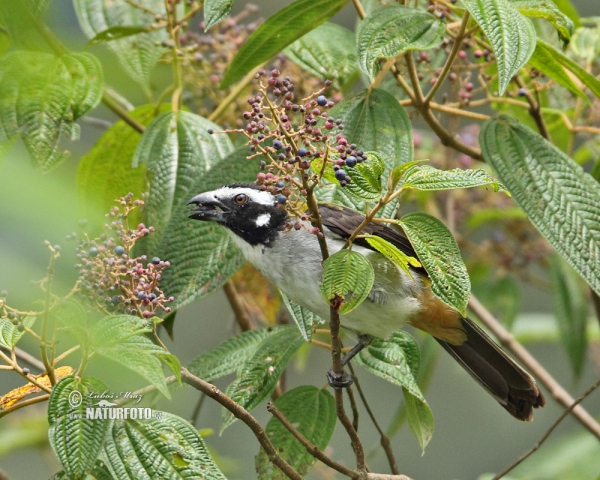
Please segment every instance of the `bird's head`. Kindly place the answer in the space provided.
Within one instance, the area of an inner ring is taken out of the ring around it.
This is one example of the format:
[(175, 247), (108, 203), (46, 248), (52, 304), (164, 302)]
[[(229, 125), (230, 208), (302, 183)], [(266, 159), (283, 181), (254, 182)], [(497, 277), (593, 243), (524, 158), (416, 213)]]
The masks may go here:
[(221, 224), (250, 244), (255, 245), (261, 244), (267, 245), (277, 237), (279, 231), (284, 230), (287, 217), (286, 210), (278, 206), (277, 197), (251, 184), (242, 184), (238, 183), (225, 186), (213, 191), (205, 192), (195, 196), (187, 203), (194, 206), (189, 218), (206, 221), (213, 221)]

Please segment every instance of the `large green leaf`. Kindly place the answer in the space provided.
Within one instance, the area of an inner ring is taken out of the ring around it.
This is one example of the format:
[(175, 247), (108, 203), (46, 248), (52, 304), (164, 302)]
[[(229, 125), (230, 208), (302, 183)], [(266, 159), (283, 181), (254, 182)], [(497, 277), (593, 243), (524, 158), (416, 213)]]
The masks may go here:
[(434, 429), (434, 420), (432, 410), (426, 402), (422, 401), (409, 393), (407, 389), (403, 387), (403, 394), (407, 415), (408, 422), (411, 430), (419, 442), (419, 443), (423, 452), (433, 435)]
[(105, 389), (97, 380), (89, 378), (77, 379), (71, 375), (62, 379), (54, 386), (49, 400), (48, 411), (48, 418), (50, 425), (48, 433), (50, 444), (69, 479), (77, 480), (86, 478), (86, 473), (92, 469), (101, 450), (110, 426), (110, 421), (96, 420), (86, 418), (86, 408), (92, 407), (96, 399), (89, 395), (92, 392), (102, 393)]
[[(175, 306), (179, 307), (222, 286), (228, 279), (244, 262), (242, 254), (232, 243), (224, 228), (214, 223), (189, 219), (190, 209), (183, 201), (173, 211), (169, 222), (165, 230), (169, 234), (164, 236), (158, 254), (162, 258), (169, 260), (172, 264), (162, 275), (161, 286), (166, 293), (175, 297)], [(256, 159), (250, 161), (246, 159), (248, 153), (247, 146), (241, 146), (223, 160), (215, 164), (208, 172), (198, 179), (191, 188), (192, 196), (199, 193), (212, 190), (233, 182), (250, 182), (254, 180), (259, 167)]]
[(228, 339), (216, 347), (202, 354), (190, 361), (187, 367), (190, 372), (208, 382), (242, 369), (243, 365), (252, 357), (263, 340), (272, 335), (288, 327), (280, 326), (274, 327), (255, 329), (240, 333), (234, 337)]
[(179, 480), (196, 478), (206, 480), (227, 480), (213, 460), (202, 438), (194, 427), (187, 420), (167, 412), (154, 411), (154, 418), (141, 420), (117, 420), (113, 422), (102, 452), (103, 463), (114, 479), (150, 479)]
[(312, 327), (314, 323), (324, 323), (324, 319), (323, 319), (311, 311), (290, 299), (284, 292), (280, 290), (280, 294), (292, 318), (298, 327), (305, 341), (310, 341), (312, 336)]
[(538, 39), (535, 50), (528, 63), (541, 72), (587, 102), (588, 98), (573, 81), (564, 69), (562, 65), (556, 59), (553, 50), (558, 52), (547, 44), (541, 44)]
[[(289, 326), (265, 338), (260, 344), (250, 359), (244, 364), (235, 381), (230, 384), (225, 392), (229, 397), (247, 410), (251, 410), (257, 406), (274, 391), (280, 376), (291, 358), (304, 342), (303, 338), (296, 327)], [(236, 417), (227, 410), (223, 408), (221, 432), (235, 421)]]
[(503, 115), (483, 123), (479, 138), (484, 157), (532, 222), (559, 253), (565, 258), (596, 292), (600, 293), (600, 191), (600, 185), (568, 156), (542, 137), (513, 118)]
[(528, 60), (532, 54), (535, 48), (536, 35), (535, 30), (530, 20), (522, 15), (509, 0), (462, 0), (473, 17), (479, 25), (489, 40), (496, 57), (499, 76), (499, 94), (503, 95), (511, 79)]
[[(0, 318), (0, 345), (12, 350), (22, 336), (25, 332), (25, 330), (19, 332), (18, 325), (14, 325), (9, 318)], [(20, 320), (23, 326), (30, 328), (36, 320), (36, 317), (30, 316)]]
[(434, 167), (427, 165), (418, 166), (416, 165), (407, 170), (403, 178), (402, 189), (413, 188), (419, 190), (441, 190), (463, 188), (468, 188), (489, 185), (495, 191), (506, 191), (498, 181), (482, 169), (471, 169), (465, 170), (461, 169), (445, 170), (440, 170)]
[(229, 86), (261, 63), (267, 61), (293, 42), (330, 18), (346, 4), (349, 0), (298, 0), (274, 14), (258, 27), (241, 47), (234, 58), (230, 63), (221, 84), (222, 89)]
[(49, 54), (15, 51), (0, 58), (0, 143), (11, 140), (16, 134), (20, 134), (28, 150), (42, 171), (49, 171), (67, 158), (69, 152), (62, 149), (58, 144), (62, 134), (75, 141), (79, 136), (79, 126), (74, 122), (97, 105), (101, 99), (103, 79), (101, 65), (94, 55), (86, 53), (64, 55), (58, 58)]
[(193, 195), (191, 190), (201, 176), (210, 169), (212, 165), (233, 151), (233, 146), (227, 135), (210, 135), (207, 130), (218, 130), (219, 126), (193, 113), (182, 111), (178, 113), (166, 112), (155, 119), (144, 132), (138, 145), (133, 160), (133, 167), (137, 167), (140, 163), (145, 163), (150, 184), (146, 199), (145, 207), (146, 223), (156, 228), (155, 234), (148, 238), (148, 251), (154, 253), (164, 236), (170, 233), (165, 228), (169, 221), (172, 212), (178, 207), (186, 204)]
[(343, 249), (332, 255), (324, 262), (323, 282), (320, 286), (321, 295), (328, 304), (336, 297), (340, 297), (343, 303), (339, 309), (340, 314), (346, 314), (350, 312), (360, 305), (367, 297), (371, 290), (374, 280), (374, 272), (373, 267), (369, 261), (361, 254), (350, 250)]
[(576, 55), (586, 60), (586, 63), (592, 64), (597, 59), (600, 54), (600, 17), (586, 18), (586, 26), (583, 28), (578, 28), (573, 36), (572, 41), (569, 46)]
[[(335, 400), (327, 390), (305, 385), (290, 390), (276, 400), (274, 404), (301, 435), (323, 452), (326, 448), (333, 433), (336, 422)], [(310, 454), (302, 444), (275, 418), (271, 418), (266, 427), (266, 433), (279, 455), (285, 459), (291, 467), (303, 477), (306, 475), (308, 468), (316, 462), (316, 457)], [(265, 451), (262, 447), (256, 458), (256, 464), (259, 480), (277, 480), (287, 478), (269, 459)]]
[(203, 10), (205, 23), (204, 30), (206, 31), (227, 17), (230, 13), (234, 3), (234, 0), (205, 0)]
[(284, 51), (287, 56), (300, 66), (317, 77), (334, 80), (338, 85), (343, 85), (354, 79), (357, 72), (355, 45), (355, 37), (353, 32), (339, 25), (330, 22), (326, 22), (308, 33), (287, 47)]
[(560, 38), (565, 44), (569, 42), (574, 30), (574, 25), (572, 20), (565, 14), (550, 0), (510, 0), (513, 6), (517, 8), (519, 12), (527, 17), (534, 18), (541, 18), (551, 23), (556, 29)]
[(578, 64), (556, 49), (544, 41), (537, 39), (537, 48), (543, 49), (555, 59), (559, 63), (564, 67), (574, 73), (577, 77), (584, 84), (593, 92), (596, 97), (600, 98), (600, 81)]
[(465, 314), (470, 292), (470, 282), (468, 273), (463, 261), (456, 241), (446, 226), (439, 220), (425, 213), (412, 213), (402, 217), (398, 222), (408, 237), (418, 256), (420, 261), (425, 268), (432, 282), (431, 289), (435, 296), (464, 315)]
[[(115, 200), (131, 192), (135, 198), (141, 198), (141, 194), (147, 189), (145, 167), (132, 168), (132, 162), (136, 147), (142, 135), (121, 119), (103, 133), (94, 146), (80, 161), (77, 174), (77, 181), (78, 193), (84, 207), (84, 214), (93, 216), (107, 212), (115, 205)], [(127, 113), (141, 124), (147, 126), (152, 122), (157, 112), (154, 105), (143, 105)], [(163, 105), (159, 111), (161, 113), (169, 109), (170, 105)]]
[[(73, 0), (78, 20), (82, 29), (89, 39), (93, 39), (99, 34), (115, 27), (150, 27), (155, 21), (154, 16), (129, 4), (124, 0)], [(152, 70), (162, 55), (163, 49), (159, 44), (169, 39), (166, 29), (159, 29), (151, 32), (140, 33), (111, 41), (106, 44), (117, 56), (124, 69), (147, 93), (150, 89), (149, 82)], [(164, 14), (165, 4), (163, 0), (137, 0), (137, 3), (147, 9), (160, 14)]]
[(374, 235), (365, 238), (368, 244), (392, 261), (410, 275), (411, 275), (409, 268), (410, 266), (417, 267), (421, 266), (420, 262), (415, 258), (407, 255), (390, 242), (378, 236)]
[(390, 5), (383, 8), (377, 9), (363, 20), (358, 27), (356, 48), (360, 67), (373, 81), (380, 69), (378, 60), (396, 57), (410, 50), (426, 50), (436, 47), (442, 43), (445, 28), (445, 24), (432, 14), (423, 10), (402, 5)]

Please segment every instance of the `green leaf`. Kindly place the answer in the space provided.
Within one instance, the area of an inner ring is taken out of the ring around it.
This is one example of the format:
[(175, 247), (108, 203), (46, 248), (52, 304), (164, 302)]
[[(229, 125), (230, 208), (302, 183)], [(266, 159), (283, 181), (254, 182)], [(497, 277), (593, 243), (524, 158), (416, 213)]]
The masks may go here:
[(90, 348), (96, 354), (118, 363), (130, 370), (140, 375), (156, 387), (166, 398), (171, 398), (165, 380), (159, 358), (168, 353), (162, 348), (152, 342), (145, 334), (153, 331), (150, 323), (135, 316), (124, 315), (106, 316), (94, 323)]
[(582, 24), (577, 10), (573, 5), (570, 0), (553, 0), (555, 5), (559, 8), (559, 10), (563, 13), (573, 22), (575, 29), (580, 28)]
[(96, 34), (88, 43), (90, 45), (94, 45), (104, 43), (150, 31), (147, 26), (113, 26)]
[[(233, 244), (224, 228), (211, 222), (205, 222), (189, 219), (190, 210), (185, 201), (172, 210), (171, 219), (164, 230), (170, 234), (164, 236), (158, 253), (159, 257), (170, 261), (171, 265), (162, 275), (161, 286), (166, 293), (175, 297), (175, 309), (222, 286), (228, 279), (245, 262), (242, 254)], [(251, 182), (255, 180), (258, 169), (258, 163), (256, 159), (250, 161), (246, 159), (248, 153), (247, 146), (241, 146), (226, 158), (214, 164), (212, 168), (201, 177), (197, 178), (190, 190), (192, 195), (212, 190), (233, 182)]]
[(542, 45), (538, 39), (535, 50), (528, 63), (533, 67), (538, 70), (582, 99), (589, 103), (588, 97), (581, 91), (566, 72), (563, 67), (556, 59), (552, 50), (559, 52), (549, 45)]
[(206, 0), (203, 9), (205, 25), (204, 30), (205, 32), (213, 26), (220, 22), (228, 16), (230, 15), (234, 2), (234, 0)]
[(594, 17), (586, 19), (586, 27), (578, 28), (573, 36), (572, 41), (569, 46), (574, 53), (581, 58), (585, 59), (586, 63), (592, 64), (600, 54), (600, 17)]
[[(95, 399), (89, 396), (90, 392), (102, 392), (105, 388), (96, 379), (86, 378), (79, 380), (71, 375), (62, 379), (54, 386), (49, 400), (48, 411), (48, 418), (50, 425), (48, 433), (50, 444), (69, 479), (86, 479), (86, 472), (92, 469), (101, 450), (111, 422), (86, 418), (86, 408), (90, 407), (95, 403)], [(77, 399), (81, 399), (81, 403), (77, 406)]]
[(370, 236), (365, 238), (368, 243), (379, 252), (384, 255), (393, 262), (405, 271), (408, 275), (412, 277), (409, 266), (418, 267), (422, 267), (419, 261), (413, 257), (408, 256), (394, 245), (381, 237), (375, 236)]
[[(306, 385), (292, 389), (275, 400), (274, 404), (294, 427), (301, 434), (321, 451), (325, 450), (333, 434), (336, 422), (335, 400), (327, 390)], [(316, 457), (310, 454), (302, 444), (283, 426), (279, 420), (273, 417), (269, 421), (266, 427), (266, 433), (280, 456), (290, 464), (293, 469), (303, 477), (306, 475), (308, 468), (316, 462)], [(265, 451), (262, 447), (256, 458), (256, 463), (258, 478), (262, 480), (277, 480), (287, 478), (269, 459)]]
[(132, 163), (133, 167), (137, 167), (141, 162), (147, 164), (147, 171), (150, 183), (145, 205), (146, 223), (156, 228), (155, 233), (148, 238), (147, 250), (154, 255), (163, 237), (172, 233), (165, 229), (174, 210), (178, 207), (185, 205), (195, 193), (191, 190), (199, 178), (210, 169), (212, 165), (232, 152), (233, 146), (227, 135), (219, 134), (208, 134), (208, 129), (217, 130), (221, 127), (193, 113), (181, 111), (178, 113), (166, 112), (155, 119), (144, 132), (138, 145)]
[(329, 19), (340, 10), (349, 0), (297, 0), (270, 17), (255, 30), (241, 47), (227, 69), (221, 84), (221, 88), (226, 88), (249, 72), (255, 67), (273, 57), (290, 44)]
[(103, 78), (100, 64), (96, 57), (86, 53), (64, 55), (58, 58), (48, 54), (18, 51), (9, 53), (0, 59), (0, 103), (3, 107), (0, 111), (0, 143), (11, 140), (16, 134), (20, 134), (28, 150), (43, 172), (48, 172), (67, 158), (70, 153), (61, 149), (58, 144), (62, 134), (75, 141), (79, 135), (79, 126), (74, 122), (97, 105), (101, 99)]
[(272, 335), (288, 328), (283, 326), (274, 326), (276, 327), (263, 328), (246, 331), (226, 340), (218, 346), (204, 353), (190, 361), (187, 367), (190, 372), (208, 382), (242, 369), (244, 364), (252, 357), (263, 340)]
[(412, 395), (410, 393), (406, 388), (402, 388), (407, 415), (408, 422), (411, 430), (417, 439), (423, 452), (434, 434), (434, 420), (432, 411), (428, 404)]
[[(142, 135), (121, 119), (119, 120), (103, 133), (94, 146), (80, 161), (77, 174), (77, 185), (79, 198), (84, 206), (82, 214), (89, 218), (94, 218), (110, 210), (115, 204), (115, 200), (131, 192), (135, 198), (140, 198), (142, 193), (147, 189), (145, 167), (132, 168), (132, 161), (137, 146)], [(150, 125), (157, 113), (154, 105), (143, 105), (127, 113), (144, 126)], [(160, 113), (170, 109), (170, 105), (163, 105), (159, 111)]]
[(309, 310), (290, 299), (284, 292), (280, 290), (280, 294), (284, 303), (287, 307), (288, 311), (298, 327), (303, 338), (307, 342), (311, 340), (312, 332), (312, 327), (314, 323), (323, 323), (326, 321)]
[(350, 250), (343, 249), (332, 255), (324, 262), (323, 282), (320, 286), (321, 295), (328, 304), (336, 297), (340, 297), (343, 303), (339, 310), (340, 314), (346, 314), (350, 312), (360, 305), (367, 297), (371, 290), (374, 280), (374, 271), (372, 266), (368, 260), (361, 254)]
[(594, 164), (590, 173), (593, 178), (598, 182), (600, 182), (600, 159), (598, 159)]
[(496, 57), (499, 76), (499, 94), (503, 95), (511, 79), (530, 58), (535, 48), (536, 35), (535, 30), (530, 20), (525, 17), (507, 0), (463, 0), (464, 4), (490, 41), (493, 50)]
[(541, 18), (552, 24), (556, 29), (561, 40), (565, 45), (569, 43), (574, 30), (574, 25), (571, 19), (565, 14), (550, 0), (510, 0), (512, 5), (522, 14), (530, 18)]
[[(229, 397), (247, 410), (251, 410), (257, 406), (273, 392), (282, 373), (291, 358), (304, 342), (296, 327), (289, 326), (266, 337), (260, 344), (250, 359), (245, 363), (240, 371), (236, 380), (230, 384), (225, 392)], [(223, 408), (221, 432), (235, 421), (235, 417), (227, 410)]]
[(501, 115), (484, 123), (480, 132), (479, 139), (484, 157), (538, 230), (587, 282), (596, 292), (600, 294), (600, 229), (598, 221), (600, 217), (600, 185), (568, 156), (542, 137), (513, 118)]
[(403, 216), (398, 222), (408, 237), (420, 260), (429, 275), (432, 282), (431, 288), (434, 295), (447, 305), (455, 309), (463, 315), (465, 315), (470, 292), (470, 283), (469, 276), (463, 261), (456, 241), (446, 226), (436, 218), (424, 213), (414, 213)]
[[(9, 318), (0, 318), (0, 345), (12, 350), (25, 332), (25, 330), (21, 331), (18, 330), (17, 325), (14, 325)], [(29, 317), (25, 317), (20, 321), (26, 328), (31, 328), (36, 320), (36, 317), (30, 316)]]
[(390, 186), (390, 190), (395, 190), (397, 185), (405, 174), (406, 171), (412, 167), (428, 160), (415, 160), (396, 167), (390, 172), (388, 181)]
[[(132, 26), (149, 28), (155, 21), (154, 16), (129, 4), (124, 0), (73, 0), (79, 24), (88, 38), (93, 39), (98, 35), (114, 27), (128, 28)], [(107, 47), (115, 53), (125, 72), (144, 89), (147, 94), (150, 90), (149, 84), (151, 72), (163, 53), (161, 42), (170, 40), (166, 29), (159, 29), (154, 31), (126, 36), (106, 43)], [(165, 4), (163, 0), (144, 0), (139, 3), (151, 11), (164, 15)]]
[(468, 218), (467, 226), (472, 229), (475, 229), (482, 225), (515, 219), (526, 219), (527, 217), (525, 213), (518, 207), (512, 207), (510, 208), (488, 208), (476, 211)]
[(600, 98), (600, 81), (578, 64), (544, 41), (538, 39), (537, 46), (553, 56), (554, 59), (564, 67), (572, 72), (593, 92), (596, 97)]
[(405, 173), (402, 185), (403, 189), (412, 188), (419, 190), (431, 191), (463, 188), (467, 188), (490, 185), (495, 192), (501, 191), (506, 192), (503, 186), (494, 178), (485, 171), (481, 169), (471, 169), (465, 170), (461, 169), (445, 170), (440, 170), (434, 167), (428, 165), (418, 166), (414, 165)]
[(308, 33), (287, 47), (284, 52), (291, 60), (315, 76), (331, 80), (342, 86), (352, 81), (356, 77), (357, 70), (354, 33), (344, 27), (330, 22), (326, 22)]
[(410, 50), (426, 50), (436, 47), (442, 43), (445, 30), (445, 23), (440, 21), (436, 16), (423, 10), (402, 5), (390, 5), (376, 10), (364, 19), (359, 25), (357, 32), (357, 50), (359, 66), (373, 81), (380, 70), (379, 59), (394, 58)]
[(154, 411), (154, 418), (145, 420), (115, 420), (104, 445), (102, 456), (106, 467), (114, 479), (160, 479), (179, 480), (194, 478), (209, 480), (227, 480), (214, 462), (202, 438), (190, 423), (182, 418), (167, 412)]
[(163, 362), (173, 373), (181, 386), (181, 364), (178, 358), (172, 354), (162, 353), (157, 355)]
[(553, 291), (553, 304), (555, 317), (561, 333), (560, 338), (568, 356), (575, 376), (579, 378), (582, 374), (585, 363), (587, 348), (587, 337), (586, 332), (588, 311), (585, 285), (581, 282), (578, 274), (560, 256), (552, 256), (551, 266)]
[[(354, 167), (345, 167), (345, 171), (352, 181), (344, 187), (347, 191), (359, 199), (367, 201), (378, 200), (382, 192), (382, 174), (385, 170), (385, 163), (379, 155), (373, 152), (369, 152), (367, 156), (368, 158), (367, 162), (359, 163)], [(335, 183), (340, 183), (334, 177)]]

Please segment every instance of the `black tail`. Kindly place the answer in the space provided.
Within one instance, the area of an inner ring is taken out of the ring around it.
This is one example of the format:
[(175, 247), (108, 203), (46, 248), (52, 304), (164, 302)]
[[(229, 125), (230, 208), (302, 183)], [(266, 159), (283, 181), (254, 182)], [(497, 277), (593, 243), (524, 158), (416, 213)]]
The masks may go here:
[(448, 353), (454, 357), (469, 374), (491, 394), (508, 412), (519, 420), (528, 421), (533, 420), (533, 409), (544, 406), (545, 400), (532, 377), (503, 351), (482, 329), (469, 319), (462, 319), (463, 327), (467, 336), (467, 341), (458, 346), (436, 339)]

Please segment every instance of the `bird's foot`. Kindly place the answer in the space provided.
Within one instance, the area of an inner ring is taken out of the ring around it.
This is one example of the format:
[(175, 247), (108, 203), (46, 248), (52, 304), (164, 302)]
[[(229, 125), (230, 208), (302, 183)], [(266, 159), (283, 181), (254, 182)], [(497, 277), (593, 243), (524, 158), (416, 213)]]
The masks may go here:
[(332, 388), (339, 389), (346, 388), (352, 385), (353, 381), (352, 377), (344, 371), (341, 373), (336, 373), (331, 369), (329, 369), (326, 374), (329, 384)]

